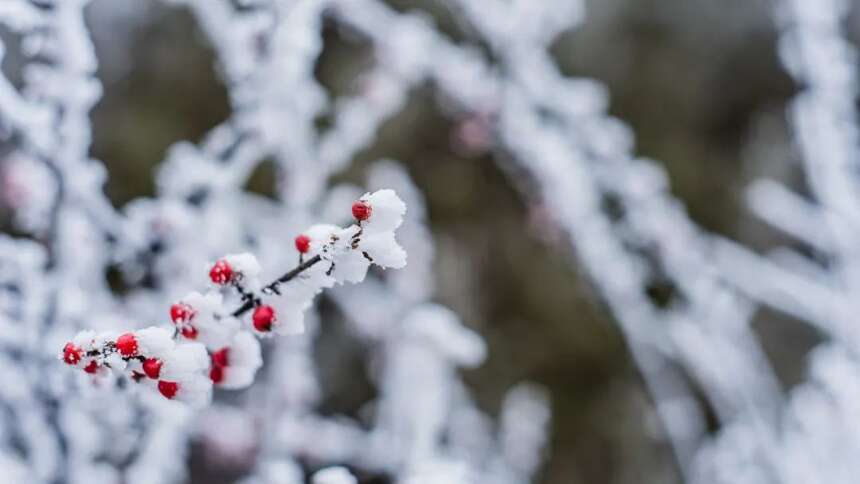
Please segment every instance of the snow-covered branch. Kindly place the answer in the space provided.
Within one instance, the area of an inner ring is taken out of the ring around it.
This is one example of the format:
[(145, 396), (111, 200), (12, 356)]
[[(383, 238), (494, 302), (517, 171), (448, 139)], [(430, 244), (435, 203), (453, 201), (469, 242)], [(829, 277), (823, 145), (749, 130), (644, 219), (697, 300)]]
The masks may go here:
[[(219, 289), (203, 293), (193, 292), (169, 308), (174, 330), (152, 327), (126, 333), (82, 331), (65, 345), (60, 356), (65, 363), (95, 375), (111, 372), (129, 377), (136, 383), (152, 381), (152, 385), (162, 396), (200, 406), (210, 401), (212, 384), (226, 388), (241, 388), (249, 386), (262, 363), (260, 345), (252, 335), (301, 333), (303, 329), (303, 313), (311, 306), (314, 295), (338, 283), (363, 281), (370, 265), (375, 264), (383, 268), (403, 268), (406, 263), (406, 254), (396, 241), (394, 232), (401, 224), (407, 207), (391, 189), (367, 194), (353, 204), (352, 211), (357, 223), (345, 228), (321, 225), (312, 227), (296, 238), (295, 245), (303, 260), (298, 266), (263, 287), (260, 280), (261, 267), (255, 256), (246, 253), (226, 256), (213, 263), (209, 272), (210, 281)], [(227, 309), (230, 300), (238, 298), (241, 304), (235, 309)], [(249, 325), (239, 319), (253, 308)], [(232, 298), (228, 288), (236, 293)]]

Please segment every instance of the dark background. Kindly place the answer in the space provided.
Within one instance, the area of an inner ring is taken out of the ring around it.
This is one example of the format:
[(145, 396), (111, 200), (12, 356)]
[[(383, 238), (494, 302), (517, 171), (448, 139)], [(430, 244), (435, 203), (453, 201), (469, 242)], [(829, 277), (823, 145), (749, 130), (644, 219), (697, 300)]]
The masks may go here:
[[(677, 482), (678, 476), (649, 401), (620, 333), (585, 281), (562, 238), (534, 211), (530, 211), (487, 153), (463, 154), (452, 148), (454, 124), (440, 115), (429, 88), (414, 91), (407, 108), (384, 126), (377, 141), (363, 153), (347, 177), (359, 173), (366, 163), (384, 156), (403, 161), (427, 197), (437, 251), (438, 300), (454, 308), (489, 340), (490, 358), (484, 366), (465, 375), (483, 408), (495, 414), (504, 391), (521, 380), (538, 381), (551, 391), (554, 418), (550, 458), (540, 480), (543, 484)], [(674, 194), (686, 203), (691, 217), (704, 227), (762, 249), (783, 240), (745, 213), (742, 188), (752, 179), (767, 176), (800, 183), (795, 152), (784, 117), (786, 103), (797, 89), (779, 66), (771, 4), (762, 0), (590, 0), (586, 25), (561, 36), (551, 49), (564, 74), (594, 78), (607, 84), (612, 94), (611, 113), (631, 124), (637, 135), (637, 155), (659, 159), (670, 175)], [(95, 109), (93, 156), (106, 162), (111, 175), (106, 191), (118, 206), (135, 197), (153, 195), (153, 170), (169, 145), (179, 140), (196, 140), (229, 115), (226, 94), (216, 75), (210, 49), (188, 13), (153, 2), (142, 19), (106, 18), (96, 11), (116, 5), (132, 6), (131, 0), (96, 0), (91, 8), (106, 96)], [(761, 312), (755, 325), (786, 386), (794, 384), (803, 373), (805, 355), (816, 336), (784, 317)], [(334, 96), (353, 91), (355, 75), (371, 65), (370, 51), (330, 25), (325, 32), (326, 47), (317, 69), (318, 78)], [(459, 41), (470, 41), (469, 33), (437, 1), (390, 1), (399, 10), (423, 10)], [(249, 187), (264, 194), (272, 191), (271, 170), (264, 166), (253, 176)], [(364, 395), (330, 394), (334, 406), (344, 410), (359, 405)], [(210, 482), (198, 468), (199, 482)]]

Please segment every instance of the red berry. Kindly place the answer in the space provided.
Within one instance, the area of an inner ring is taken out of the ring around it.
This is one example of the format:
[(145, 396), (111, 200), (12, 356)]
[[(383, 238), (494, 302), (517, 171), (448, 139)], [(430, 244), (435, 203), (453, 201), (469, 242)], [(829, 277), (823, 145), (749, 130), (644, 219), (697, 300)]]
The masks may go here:
[(135, 336), (131, 333), (125, 333), (118, 338), (116, 342), (116, 346), (119, 351), (123, 356), (127, 357), (131, 357), (136, 355), (138, 348), (137, 342)]
[(163, 364), (162, 361), (154, 358), (149, 358), (143, 361), (142, 367), (144, 374), (150, 378), (155, 379), (159, 377), (161, 368)]
[(209, 276), (213, 283), (223, 285), (232, 281), (235, 275), (233, 269), (227, 261), (223, 259), (221, 259), (214, 264), (210, 271)]
[(182, 303), (176, 303), (171, 306), (170, 311), (170, 317), (174, 323), (185, 322), (189, 321), (195, 316), (195, 311), (189, 305)]
[(229, 362), (229, 347), (225, 347), (211, 354), (212, 365), (216, 367), (220, 367), (222, 368), (228, 366)]
[(92, 360), (84, 369), (85, 372), (91, 374), (95, 374), (98, 368), (98, 363), (94, 360)]
[(306, 235), (302, 234), (295, 238), (295, 246), (298, 251), (303, 254), (308, 252), (310, 249), (311, 238)]
[(187, 325), (182, 327), (180, 331), (183, 337), (191, 340), (195, 340), (198, 336), (198, 332), (195, 326)]
[(267, 332), (271, 330), (273, 322), (276, 321), (274, 309), (270, 306), (266, 305), (262, 305), (255, 308), (252, 318), (254, 328), (261, 332)]
[(170, 381), (164, 381), (162, 380), (158, 382), (158, 389), (160, 393), (168, 399), (174, 398), (178, 391), (179, 387), (178, 383)]
[(69, 365), (73, 365), (77, 364), (80, 360), (82, 356), (82, 350), (70, 342), (66, 344), (63, 350), (63, 361)]
[(362, 221), (367, 220), (370, 216), (372, 211), (372, 207), (366, 202), (361, 200), (357, 200), (352, 206), (352, 213), (355, 219)]
[(224, 378), (224, 368), (217, 366), (213, 366), (210, 371), (210, 378), (212, 382), (217, 384), (222, 382)]

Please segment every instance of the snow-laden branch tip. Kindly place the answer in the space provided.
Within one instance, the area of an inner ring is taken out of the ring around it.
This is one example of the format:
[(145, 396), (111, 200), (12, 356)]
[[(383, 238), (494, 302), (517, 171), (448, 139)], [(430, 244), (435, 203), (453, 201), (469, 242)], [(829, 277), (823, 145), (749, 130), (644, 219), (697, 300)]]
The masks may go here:
[(150, 327), (125, 333), (82, 331), (63, 347), (59, 357), (65, 363), (93, 375), (117, 374), (158, 392), (165, 397), (198, 406), (206, 404), (210, 399), (213, 386), (231, 389), (248, 387), (262, 364), (260, 344), (254, 336), (265, 337), (275, 334), (302, 333), (304, 313), (312, 305), (314, 297), (323, 290), (345, 282), (358, 283), (364, 280), (371, 265), (399, 269), (406, 265), (406, 253), (396, 240), (395, 232), (402, 224), (406, 206), (393, 190), (383, 189), (363, 196), (351, 206), (355, 223), (348, 226), (316, 225), (295, 237), (294, 243), (301, 259), (296, 267), (265, 285), (259, 280), (262, 270), (256, 257), (248, 253), (228, 255), (212, 263), (209, 269), (211, 287), (204, 293), (192, 292), (170, 307), (169, 314), (174, 328)]

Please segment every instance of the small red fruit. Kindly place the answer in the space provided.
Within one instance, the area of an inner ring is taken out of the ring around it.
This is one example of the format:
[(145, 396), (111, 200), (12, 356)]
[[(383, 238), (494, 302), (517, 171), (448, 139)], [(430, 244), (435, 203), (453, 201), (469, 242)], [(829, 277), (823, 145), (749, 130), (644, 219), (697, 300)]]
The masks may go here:
[(144, 374), (148, 377), (152, 379), (156, 379), (159, 377), (161, 368), (163, 364), (163, 361), (153, 358), (149, 358), (143, 361), (142, 367)]
[(138, 345), (135, 336), (131, 333), (125, 333), (118, 338), (116, 342), (116, 348), (118, 349), (122, 356), (129, 357), (135, 356), (138, 349)]
[(224, 368), (217, 366), (213, 366), (210, 370), (210, 378), (212, 382), (217, 384), (222, 382), (224, 378)]
[(357, 201), (352, 204), (352, 213), (355, 219), (362, 221), (367, 220), (371, 216), (372, 208), (367, 202), (360, 200)]
[(262, 332), (266, 332), (271, 331), (272, 325), (276, 320), (274, 309), (271, 306), (265, 305), (256, 307), (252, 316), (253, 325), (256, 330)]
[(229, 347), (225, 347), (211, 354), (212, 365), (216, 367), (220, 367), (222, 368), (228, 366), (229, 362)]
[(160, 393), (168, 399), (174, 398), (178, 391), (179, 387), (178, 383), (170, 381), (164, 381), (162, 380), (158, 382), (158, 389)]
[(63, 350), (63, 361), (69, 365), (73, 365), (77, 364), (80, 360), (82, 356), (82, 350), (70, 342), (66, 344)]
[(95, 374), (98, 368), (98, 363), (94, 360), (87, 365), (84, 369), (85, 372), (91, 374)]
[(295, 238), (295, 246), (298, 251), (303, 254), (307, 253), (310, 249), (311, 238), (306, 235), (302, 234)]
[(170, 317), (174, 323), (185, 322), (189, 321), (195, 316), (195, 311), (188, 305), (184, 303), (176, 303), (171, 306), (170, 311)]
[(187, 325), (182, 327), (180, 331), (183, 337), (192, 340), (196, 340), (198, 335), (198, 331), (195, 327), (190, 325)]
[(222, 382), (224, 378), (224, 369), (229, 365), (229, 347), (225, 347), (211, 354), (211, 358), (212, 366), (210, 370), (210, 378), (215, 384)]
[(227, 261), (223, 259), (216, 262), (211, 269), (209, 275), (213, 283), (221, 285), (227, 284), (233, 280), (235, 274), (233, 269)]

